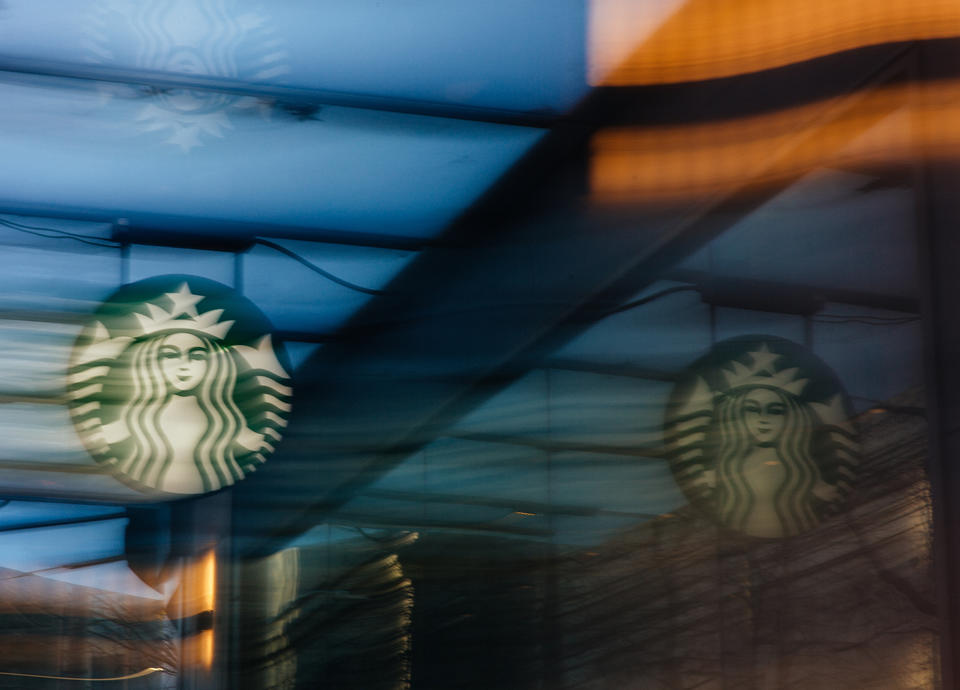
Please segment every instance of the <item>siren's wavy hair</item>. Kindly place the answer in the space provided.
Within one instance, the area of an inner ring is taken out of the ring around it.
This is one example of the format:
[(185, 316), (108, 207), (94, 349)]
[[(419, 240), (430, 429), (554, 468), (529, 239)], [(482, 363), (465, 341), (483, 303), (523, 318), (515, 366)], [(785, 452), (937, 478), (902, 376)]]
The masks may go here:
[[(129, 369), (132, 386), (130, 398), (121, 415), (132, 439), (132, 450), (121, 463), (121, 469), (138, 482), (150, 486), (159, 486), (173, 459), (173, 446), (161, 430), (159, 420), (161, 412), (174, 393), (164, 376), (160, 364), (160, 349), (169, 332), (134, 344)], [(244, 474), (235, 456), (234, 442), (245, 425), (245, 420), (234, 400), (234, 390), (237, 378), (237, 365), (230, 351), (206, 335), (190, 332), (202, 341), (208, 353), (207, 370), (192, 392), (206, 418), (207, 426), (192, 455), (206, 492), (229, 485), (242, 478)]]
[(775, 442), (775, 448), (786, 474), (784, 480), (772, 498), (774, 509), (780, 521), (784, 536), (797, 534), (815, 526), (819, 521), (812, 504), (812, 491), (820, 474), (814, 459), (812, 446), (815, 418), (810, 408), (792, 395), (776, 388), (760, 386), (737, 389), (722, 397), (718, 404), (717, 432), (719, 439), (716, 467), (718, 515), (723, 523), (735, 529), (744, 530), (758, 499), (744, 477), (744, 463), (757, 442), (746, 424), (745, 406), (748, 395), (760, 387), (775, 393), (784, 405), (784, 426)]

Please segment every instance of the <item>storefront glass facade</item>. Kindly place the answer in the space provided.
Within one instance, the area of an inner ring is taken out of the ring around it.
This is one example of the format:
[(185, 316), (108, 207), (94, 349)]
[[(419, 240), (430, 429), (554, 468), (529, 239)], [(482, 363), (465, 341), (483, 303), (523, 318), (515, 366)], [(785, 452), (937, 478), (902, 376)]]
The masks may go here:
[(821, 6), (607, 0), (469, 6), (296, 3), (271, 8), (248, 0), (45, 2), (0, 4), (0, 159), (0, 427), (5, 441), (0, 459), (0, 687), (521, 689), (954, 688), (959, 561), (956, 444), (956, 225), (958, 12), (942, 3)]

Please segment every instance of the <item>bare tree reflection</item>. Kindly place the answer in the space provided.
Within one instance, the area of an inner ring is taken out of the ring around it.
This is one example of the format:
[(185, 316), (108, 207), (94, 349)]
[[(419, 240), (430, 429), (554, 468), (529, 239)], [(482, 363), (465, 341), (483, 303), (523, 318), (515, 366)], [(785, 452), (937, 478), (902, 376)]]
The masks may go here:
[[(865, 688), (935, 687), (939, 630), (931, 570), (931, 502), (924, 469), (926, 424), (916, 416), (866, 414), (859, 420), (865, 441), (863, 479), (845, 514), (829, 519), (809, 533), (778, 541), (752, 539), (717, 528), (689, 507), (633, 531), (596, 552), (596, 557), (572, 559), (564, 564), (557, 626), (562, 626), (566, 647), (564, 688)], [(895, 403), (911, 406), (921, 396), (917, 392)]]

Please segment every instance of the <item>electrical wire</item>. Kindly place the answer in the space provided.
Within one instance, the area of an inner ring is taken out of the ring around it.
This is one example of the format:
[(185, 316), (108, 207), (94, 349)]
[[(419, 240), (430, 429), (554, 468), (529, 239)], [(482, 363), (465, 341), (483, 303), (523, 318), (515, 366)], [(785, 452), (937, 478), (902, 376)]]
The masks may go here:
[(671, 294), (692, 291), (699, 292), (700, 288), (695, 285), (684, 285), (667, 288), (651, 295), (628, 302), (605, 312), (600, 316), (602, 318), (633, 309)]
[[(92, 246), (107, 248), (119, 248), (123, 244), (109, 239), (51, 228), (24, 224), (0, 217), (0, 225), (28, 234), (48, 239), (68, 239)], [(269, 240), (258, 238), (255, 243), (274, 250), (292, 259), (328, 280), (347, 289), (373, 296), (388, 295), (388, 291), (369, 288), (348, 281), (318, 266), (299, 254), (279, 244)], [(918, 321), (920, 316), (886, 317), (863, 315), (820, 314), (811, 318), (812, 322), (828, 324), (860, 323), (866, 325), (901, 325)], [(701, 287), (694, 285), (683, 285), (671, 287), (603, 312), (599, 318), (603, 318), (634, 309), (671, 294), (690, 291), (699, 292)]]
[(255, 243), (270, 248), (291, 258), (330, 281), (348, 289), (374, 296), (380, 296), (389, 294), (387, 291), (372, 289), (355, 284), (339, 277), (321, 268), (295, 252), (283, 246), (268, 240), (260, 239), (256, 239)]
[(86, 235), (50, 228), (28, 225), (8, 220), (4, 218), (0, 218), (0, 225), (28, 234), (49, 239), (69, 239), (93, 246), (108, 248), (118, 248), (121, 244), (111, 240), (91, 235)]
[[(903, 325), (921, 320), (919, 315), (914, 315), (895, 317), (888, 317), (859, 314), (846, 315), (840, 314), (819, 314), (811, 318), (812, 322), (827, 324), (861, 323), (866, 325), (885, 326)], [(668, 288), (642, 298), (624, 304), (602, 313), (600, 319), (639, 307), (671, 294), (688, 291), (694, 291), (699, 292), (701, 288), (696, 285), (683, 285)]]
[[(120, 248), (122, 243), (92, 235), (85, 235), (52, 228), (23, 224), (0, 217), (0, 225), (28, 234), (48, 239), (68, 239), (92, 246), (107, 248)], [(256, 239), (257, 244), (270, 248), (291, 258), (330, 281), (343, 287), (355, 291), (374, 296), (380, 296), (389, 294), (385, 291), (364, 287), (343, 279), (316, 265), (295, 252), (274, 242), (263, 239)]]

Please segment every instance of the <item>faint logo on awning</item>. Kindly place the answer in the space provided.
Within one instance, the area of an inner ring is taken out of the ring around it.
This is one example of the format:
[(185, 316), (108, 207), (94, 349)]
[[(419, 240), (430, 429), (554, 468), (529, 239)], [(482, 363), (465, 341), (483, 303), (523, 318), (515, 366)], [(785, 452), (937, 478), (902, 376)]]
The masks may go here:
[(122, 287), (99, 309), (77, 339), (71, 359), (67, 382), (70, 412), (81, 440), (94, 458), (112, 469), (118, 477), (141, 490), (166, 494), (199, 494), (234, 484), (266, 460), (280, 440), (290, 411), (292, 391), (281, 345), (274, 341), (269, 322), (253, 304), (224, 285), (192, 276), (162, 276)]
[(834, 373), (809, 350), (789, 341), (770, 336), (747, 336), (717, 343), (711, 352), (694, 363), (673, 390), (667, 409), (664, 434), (667, 452), (675, 478), (692, 503), (711, 512), (722, 525), (751, 536), (784, 537), (808, 531), (839, 509), (852, 488), (859, 464), (859, 446), (846, 395)]
[[(181, 78), (214, 77), (237, 84), (270, 82), (289, 71), (282, 39), (277, 37), (265, 14), (249, 10), (237, 0), (99, 0), (90, 11), (83, 30), (89, 61), (96, 64), (125, 67)], [(224, 137), (224, 131), (233, 127), (231, 117), (242, 111), (254, 111), (264, 118), (269, 116), (270, 106), (255, 98), (206, 88), (190, 90), (104, 83), (100, 89), (105, 98), (138, 98), (146, 101), (132, 123), (141, 132), (157, 131), (166, 134), (165, 142), (178, 147), (185, 152), (202, 145), (209, 139)]]

